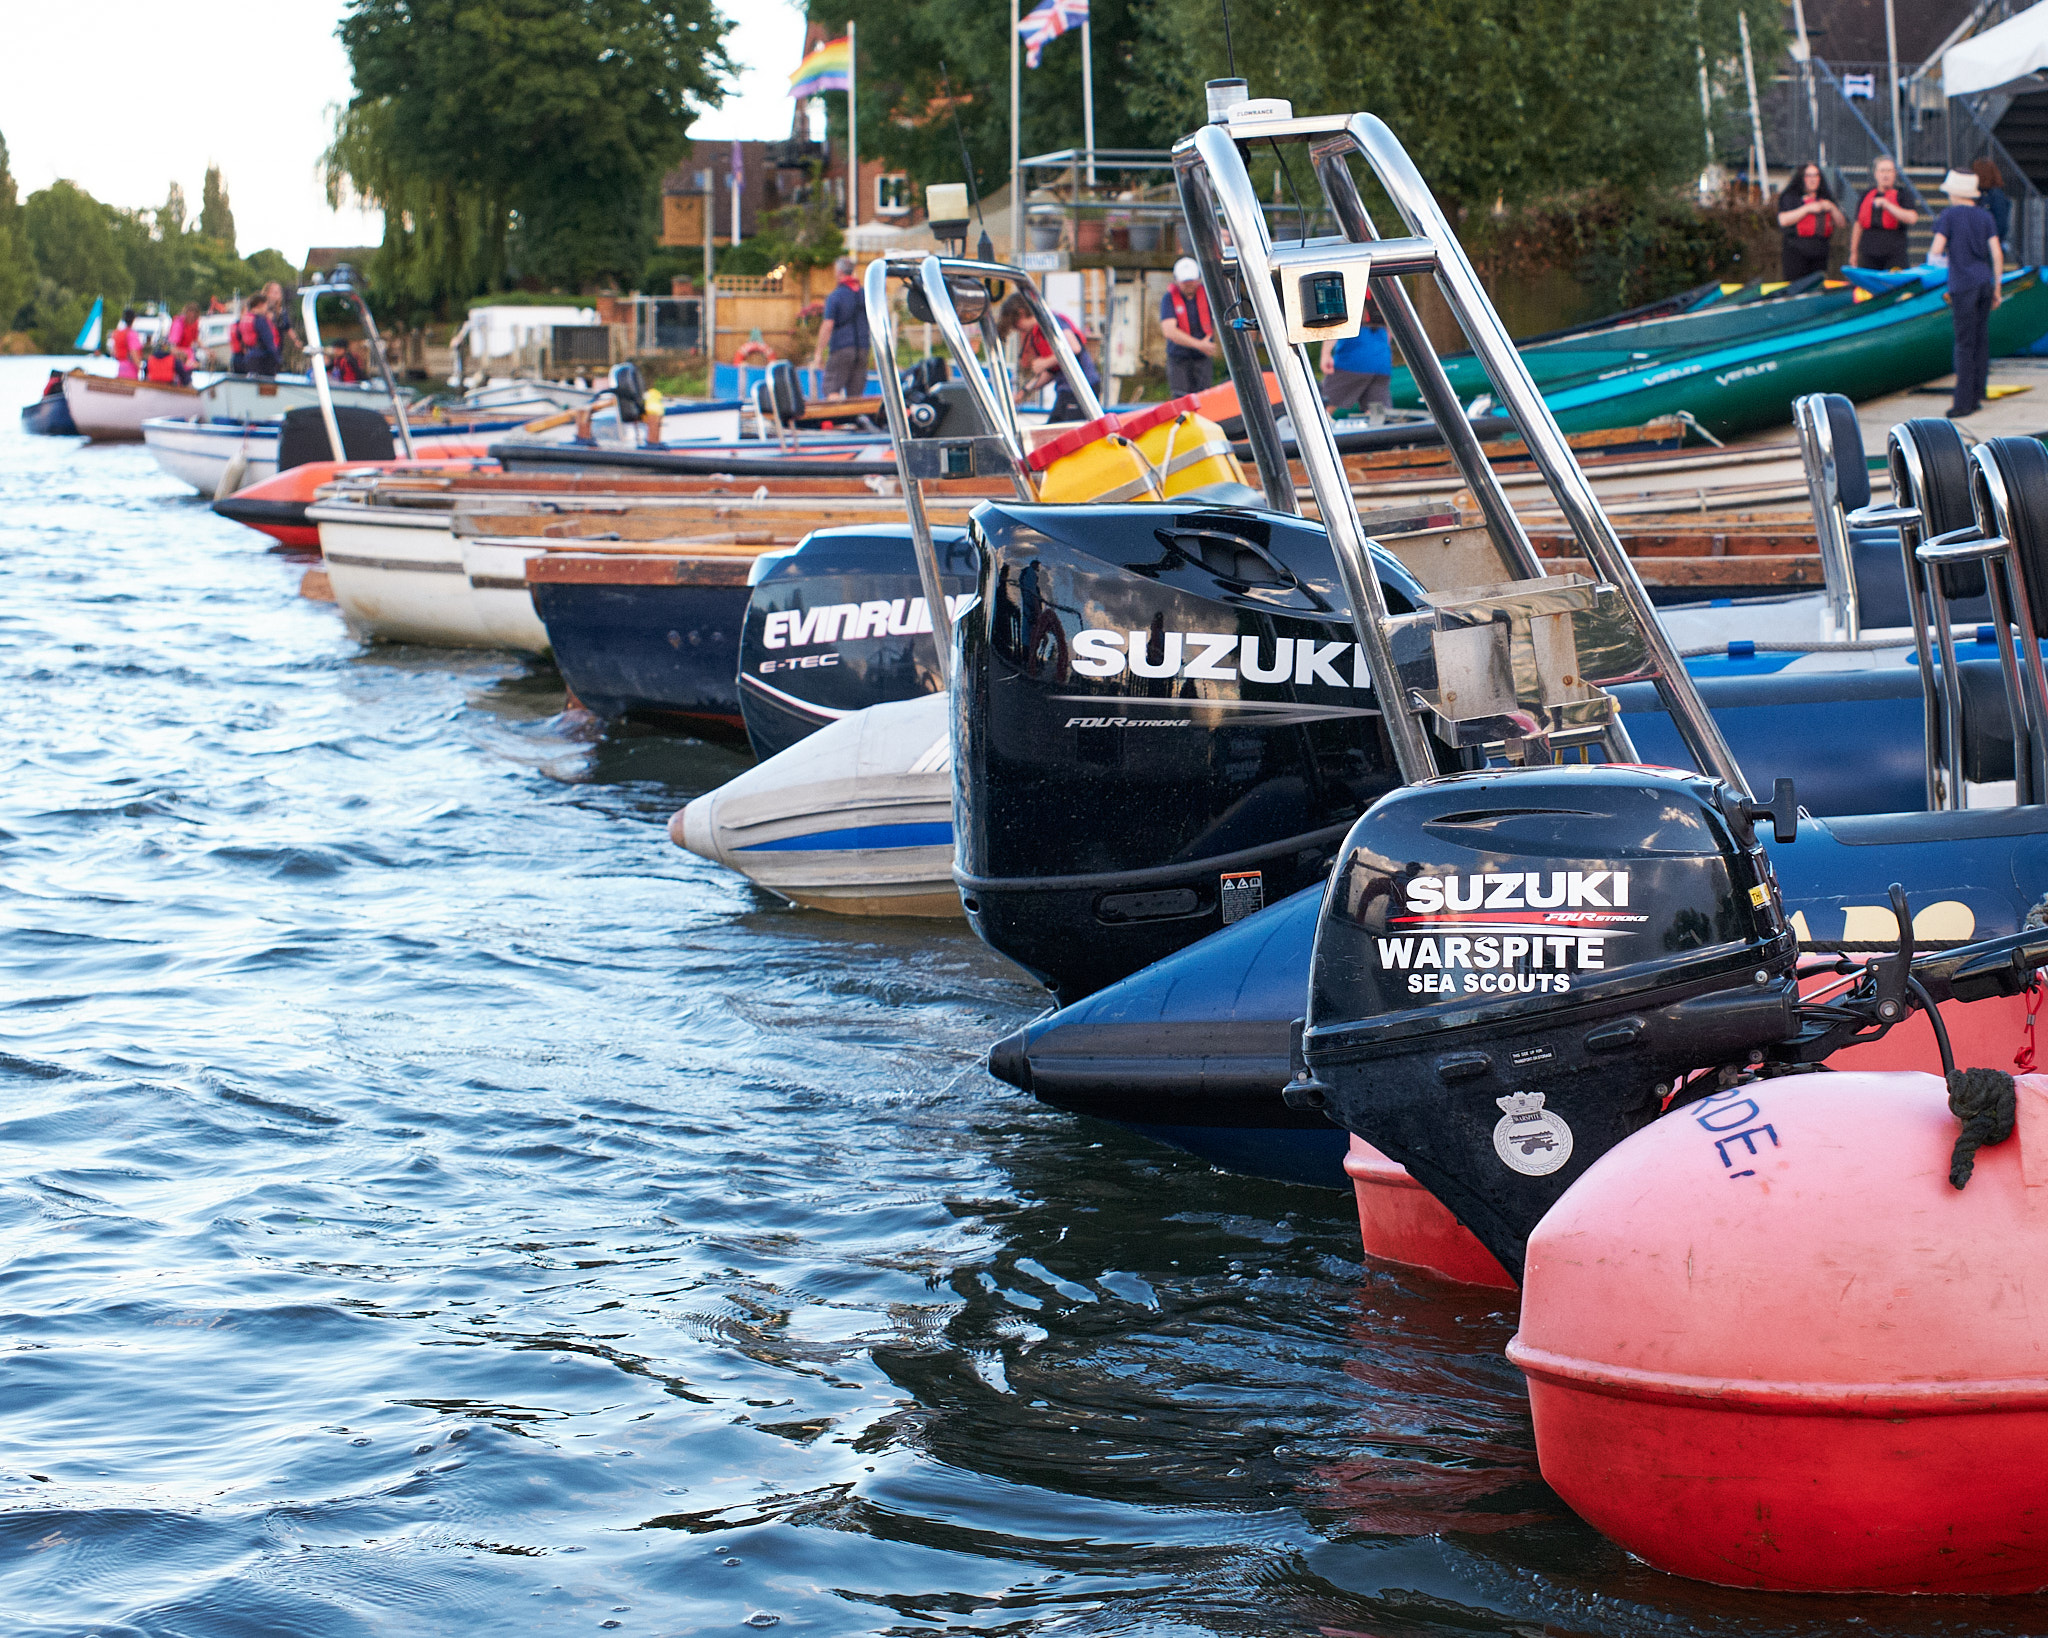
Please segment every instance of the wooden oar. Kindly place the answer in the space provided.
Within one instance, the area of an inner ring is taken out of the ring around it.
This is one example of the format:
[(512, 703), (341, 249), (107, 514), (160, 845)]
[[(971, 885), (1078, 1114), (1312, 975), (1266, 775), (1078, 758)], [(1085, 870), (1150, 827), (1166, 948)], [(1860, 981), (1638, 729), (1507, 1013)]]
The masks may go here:
[(615, 394), (605, 393), (593, 399), (589, 404), (542, 417), (524, 424), (519, 429), (522, 433), (531, 434), (548, 431), (570, 423), (586, 412), (592, 412), (615, 402)]

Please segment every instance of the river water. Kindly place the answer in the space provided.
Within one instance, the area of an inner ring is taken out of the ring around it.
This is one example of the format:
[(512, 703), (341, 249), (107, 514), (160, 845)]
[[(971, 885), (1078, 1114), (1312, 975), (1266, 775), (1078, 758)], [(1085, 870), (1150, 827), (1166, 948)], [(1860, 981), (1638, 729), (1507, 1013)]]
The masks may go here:
[(360, 646), (296, 587), (302, 569), (159, 474), (144, 450), (21, 436), (13, 411), (40, 386), (44, 362), (0, 359), (0, 963), (0, 1628), (17, 1635), (809, 1634), (1194, 1635), (2040, 1633), (2048, 1603), (1757, 1598), (1680, 1582), (1636, 1564), (1570, 1516), (1538, 1479), (1520, 1376), (1500, 1356), (1514, 1318), (1493, 1299), (1362, 1266), (1345, 1196), (1235, 1180), (1113, 1129), (1050, 1112), (984, 1074), (979, 1052), (1042, 1005), (1040, 994), (957, 926), (852, 921), (786, 908), (666, 841), (670, 812), (742, 766), (733, 754), (650, 732), (578, 733), (551, 667), (500, 657)]

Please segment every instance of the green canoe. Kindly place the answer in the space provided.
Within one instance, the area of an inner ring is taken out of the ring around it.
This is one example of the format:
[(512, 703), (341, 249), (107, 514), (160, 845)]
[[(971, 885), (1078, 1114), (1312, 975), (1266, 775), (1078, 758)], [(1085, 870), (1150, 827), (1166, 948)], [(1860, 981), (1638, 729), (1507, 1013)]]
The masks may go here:
[[(1707, 432), (1722, 438), (1790, 423), (1792, 400), (1811, 392), (1836, 392), (1858, 402), (1913, 387), (1952, 370), (1953, 329), (1945, 289), (1911, 293), (1905, 299), (1866, 302), (1842, 316), (1793, 331), (1659, 359), (1635, 369), (1546, 391), (1546, 400), (1566, 433), (1639, 425), (1658, 416), (1687, 413)], [(1991, 348), (1994, 356), (2021, 351), (2048, 332), (2048, 290), (2037, 267), (2007, 274), (2002, 304), (1992, 313)]]
[[(1580, 379), (1631, 367), (1645, 367), (1657, 359), (1785, 332), (1879, 303), (1890, 304), (1911, 294), (1910, 289), (1873, 295), (1845, 283), (1788, 297), (1723, 303), (1701, 310), (1521, 347), (1523, 357), (1539, 387), (1548, 392)], [(1492, 390), (1477, 359), (1468, 353), (1444, 359), (1448, 375), (1462, 402)], [(1420, 402), (1408, 370), (1396, 369), (1390, 388), (1395, 405), (1412, 406)]]

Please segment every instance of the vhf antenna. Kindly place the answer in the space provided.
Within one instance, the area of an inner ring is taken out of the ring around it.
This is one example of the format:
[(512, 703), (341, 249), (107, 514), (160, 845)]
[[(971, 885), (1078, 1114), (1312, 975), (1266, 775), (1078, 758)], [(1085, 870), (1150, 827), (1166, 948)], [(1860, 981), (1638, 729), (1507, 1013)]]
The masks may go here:
[(941, 60), (940, 66), (943, 91), (962, 155), (964, 175), (975, 217), (981, 222), (982, 230), (977, 250), (978, 258), (985, 263), (993, 260), (993, 248), (988, 234), (976, 183), (973, 164), (957, 109), (957, 103), (951, 94), (949, 72), (945, 61)]

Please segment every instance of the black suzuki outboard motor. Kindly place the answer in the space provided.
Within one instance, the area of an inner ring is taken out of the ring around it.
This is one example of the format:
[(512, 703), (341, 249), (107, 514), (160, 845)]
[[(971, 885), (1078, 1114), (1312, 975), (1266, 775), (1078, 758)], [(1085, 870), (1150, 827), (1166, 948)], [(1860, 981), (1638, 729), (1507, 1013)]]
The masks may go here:
[(1637, 767), (1569, 766), (1460, 775), (1405, 788), (1380, 800), (1351, 831), (1325, 896), (1313, 958), (1309, 1007), (1290, 1103), (1317, 1107), (1403, 1165), (1518, 1276), (1529, 1231), (1587, 1165), (1658, 1115), (1691, 1070), (1754, 1063), (1801, 1031), (1794, 966), (1798, 950), (1753, 823), (1761, 816), (1796, 823), (1789, 781), (1768, 810), (1701, 776)]
[[(988, 502), (968, 525), (981, 554), (981, 601), (959, 627), (955, 749), (956, 878), (975, 930), (1069, 1003), (1277, 899), (1322, 879), (1351, 820), (1400, 780), (1323, 528), (1283, 513), (1190, 506), (1065, 507)], [(1392, 608), (1419, 607), (1422, 588), (1390, 553), (1374, 556)], [(1415, 506), (1369, 520), (1380, 535), (1454, 521)]]
[[(788, 553), (763, 558), (745, 616), (740, 646), (739, 695), (749, 741), (757, 757), (766, 759), (854, 710), (943, 690), (930, 618), (907, 524), (816, 529)], [(976, 557), (963, 529), (939, 526), (932, 530), (949, 606), (958, 613), (976, 586)]]

